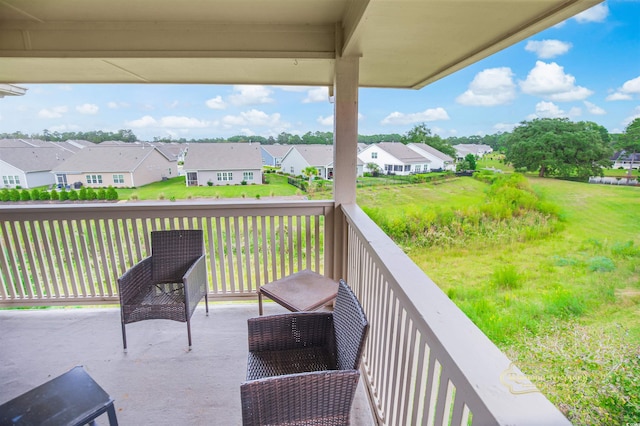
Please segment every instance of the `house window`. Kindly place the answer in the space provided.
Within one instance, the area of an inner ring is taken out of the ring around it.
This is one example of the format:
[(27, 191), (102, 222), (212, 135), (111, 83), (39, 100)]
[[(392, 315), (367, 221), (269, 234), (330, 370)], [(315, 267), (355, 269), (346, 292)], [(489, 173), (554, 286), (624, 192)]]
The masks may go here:
[(21, 185), (20, 184), (19, 176), (16, 176), (10, 175), (8, 176), (3, 176), (3, 182), (5, 186)]
[(371, 154), (371, 158), (373, 159), (377, 159), (378, 157), (378, 153), (376, 152), (372, 152)]
[(404, 167), (404, 171), (409, 171), (411, 170), (411, 166), (409, 165), (405, 165)]
[(124, 175), (122, 174), (114, 174), (113, 177), (113, 182), (116, 184), (124, 184)]
[(418, 173), (422, 170), (422, 166), (420, 165), (416, 165), (415, 168), (415, 172)]
[(220, 181), (229, 181), (233, 180), (233, 176), (232, 172), (218, 172), (217, 175), (217, 180)]
[(293, 166), (290, 167), (290, 172), (291, 174), (295, 174), (295, 170)]
[(67, 178), (66, 174), (57, 174), (56, 177), (57, 184), (61, 187), (63, 187), (67, 185)]
[(403, 166), (401, 165), (394, 165), (394, 171), (401, 171), (403, 170)]
[(253, 172), (251, 171), (247, 171), (243, 172), (243, 180), (248, 182), (249, 181), (253, 181), (254, 177), (253, 176)]
[(88, 175), (86, 176), (87, 180), (87, 183), (90, 184), (102, 184), (102, 175)]
[(384, 169), (385, 167), (385, 171), (389, 172), (393, 171), (393, 165), (385, 164)]

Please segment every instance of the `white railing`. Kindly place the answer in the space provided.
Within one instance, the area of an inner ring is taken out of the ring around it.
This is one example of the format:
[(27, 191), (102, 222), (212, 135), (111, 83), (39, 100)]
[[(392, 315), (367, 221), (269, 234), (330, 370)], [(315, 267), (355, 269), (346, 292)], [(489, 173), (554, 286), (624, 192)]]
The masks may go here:
[(158, 229), (203, 229), (210, 277), (209, 292), (212, 298), (238, 298), (255, 297), (257, 286), (305, 268), (325, 273), (325, 265), (332, 265), (331, 250), (325, 250), (325, 229), (332, 229), (333, 201), (264, 202), (179, 202), (78, 204), (70, 205), (9, 205), (0, 207), (0, 306), (27, 306), (69, 304), (100, 304), (117, 302), (117, 277), (138, 261), (150, 254), (149, 232)]
[(506, 357), (392, 241), (357, 205), (342, 205), (346, 221), (347, 245), (346, 278), (361, 301), (370, 322), (370, 331), (363, 358), (363, 371), (374, 409), (381, 425), (568, 425), (566, 418), (540, 393), (532, 385)]

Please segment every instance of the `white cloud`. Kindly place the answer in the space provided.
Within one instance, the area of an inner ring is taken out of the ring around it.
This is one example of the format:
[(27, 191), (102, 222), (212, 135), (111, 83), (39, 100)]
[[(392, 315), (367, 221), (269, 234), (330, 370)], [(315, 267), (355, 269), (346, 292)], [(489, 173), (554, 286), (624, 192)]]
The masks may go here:
[(607, 17), (609, 13), (609, 10), (606, 4), (599, 4), (579, 14), (574, 17), (577, 22), (582, 23), (599, 22), (603, 22)]
[(110, 101), (109, 103), (108, 101), (107, 107), (111, 109), (128, 108), (130, 105), (126, 102), (119, 101), (121, 102)]
[(38, 113), (38, 117), (43, 118), (58, 118), (62, 117), (62, 115), (68, 111), (68, 107), (64, 106), (58, 106), (48, 109), (41, 109)]
[(498, 123), (493, 126), (493, 129), (497, 132), (510, 132), (519, 124), (515, 123)]
[(159, 123), (160, 127), (185, 129), (188, 128), (204, 128), (209, 127), (210, 123), (207, 121), (205, 121), (194, 118), (182, 116), (166, 116), (161, 118)]
[(592, 103), (587, 101), (583, 101), (584, 105), (586, 106), (589, 113), (596, 115), (602, 115), (606, 114), (606, 111), (602, 108)]
[(572, 46), (572, 44), (567, 42), (563, 42), (558, 40), (544, 40), (540, 41), (529, 41), (524, 49), (527, 51), (534, 52), (539, 58), (543, 59), (547, 59), (555, 57), (564, 54), (568, 52)]
[(279, 113), (269, 114), (259, 110), (253, 109), (248, 111), (242, 112), (238, 115), (228, 115), (222, 118), (223, 125), (228, 128), (235, 126), (245, 126), (249, 125), (256, 126), (269, 127), (286, 126), (286, 123), (281, 122), (281, 116)]
[(320, 116), (319, 116), (316, 121), (320, 124), (324, 126), (333, 126), (334, 122), (334, 115), (330, 115), (326, 117)]
[(226, 109), (227, 105), (226, 104), (223, 100), (221, 96), (217, 96), (214, 98), (208, 99), (205, 103), (207, 107), (216, 110), (222, 110)]
[(428, 109), (422, 112), (405, 114), (406, 113), (395, 112), (391, 113), (381, 121), (381, 124), (402, 124), (402, 125), (441, 120), (448, 120), (449, 117), (445, 109), (441, 107), (430, 109)]
[(576, 107), (571, 108), (568, 113), (558, 107), (557, 105), (552, 102), (541, 101), (536, 105), (535, 109), (535, 113), (529, 115), (526, 119), (532, 120), (538, 118), (570, 118), (580, 116), (582, 113), (581, 109)]
[(265, 86), (257, 85), (233, 85), (234, 94), (229, 95), (228, 99), (230, 103), (236, 106), (256, 105), (261, 104), (273, 103), (274, 99), (269, 96), (274, 92)]
[(524, 93), (555, 101), (565, 102), (583, 100), (594, 93), (591, 90), (575, 84), (575, 77), (564, 72), (564, 68), (553, 62), (548, 64), (541, 61), (537, 61), (535, 66), (529, 73), (525, 81), (520, 81), (520, 87)]
[(627, 81), (623, 84), (621, 88), (617, 89), (612, 95), (607, 96), (606, 101), (629, 100), (633, 99), (633, 95), (640, 95), (640, 76), (633, 79)]
[(456, 102), (463, 105), (480, 106), (492, 106), (505, 104), (511, 101), (515, 98), (515, 85), (512, 79), (513, 73), (510, 68), (506, 67), (486, 69), (478, 73), (470, 84), (468, 90), (456, 98)]
[(77, 106), (76, 105), (76, 109), (79, 113), (84, 114), (91, 115), (95, 114), (99, 111), (99, 107), (97, 106), (98, 105), (85, 103), (85, 104)]
[(80, 130), (80, 126), (74, 125), (59, 125), (55, 126), (51, 126), (48, 130), (52, 131), (53, 132), (63, 132), (76, 131)]
[(304, 103), (328, 102), (329, 98), (328, 87), (318, 87), (308, 90), (307, 97), (303, 100), (303, 104)]
[(128, 127), (139, 128), (150, 127), (157, 126), (157, 121), (152, 117), (148, 115), (146, 115), (136, 120), (128, 121), (126, 123)]
[(640, 118), (640, 106), (636, 107), (633, 114), (623, 120), (622, 124), (625, 128), (633, 121), (638, 118)]

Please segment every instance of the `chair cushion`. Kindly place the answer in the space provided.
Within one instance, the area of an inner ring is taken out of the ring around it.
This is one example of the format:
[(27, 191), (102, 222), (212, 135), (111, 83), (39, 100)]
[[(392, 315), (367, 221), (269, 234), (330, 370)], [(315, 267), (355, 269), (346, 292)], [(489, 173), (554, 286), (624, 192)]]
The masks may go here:
[(253, 380), (268, 377), (315, 371), (334, 370), (337, 368), (335, 360), (326, 348), (322, 347), (308, 347), (310, 348), (293, 349), (277, 351), (261, 351), (249, 352), (247, 374), (247, 380)]

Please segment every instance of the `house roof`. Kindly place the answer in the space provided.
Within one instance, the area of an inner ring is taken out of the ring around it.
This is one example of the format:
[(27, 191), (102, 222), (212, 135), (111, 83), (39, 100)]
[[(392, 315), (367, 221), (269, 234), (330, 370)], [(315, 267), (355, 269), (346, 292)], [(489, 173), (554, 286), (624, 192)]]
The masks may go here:
[(0, 83), (167, 83), (333, 85), (336, 57), (359, 57), (359, 84), (364, 87), (420, 88), (560, 22), (602, 1), (598, 0), (422, 0), (206, 0), (111, 0), (107, 1), (59, 0), (3, 0), (0, 4)]
[(266, 151), (267, 153), (273, 157), (282, 158), (292, 147), (292, 145), (261, 145), (262, 150)]
[(450, 162), (454, 162), (454, 159), (448, 155), (443, 153), (440, 151), (426, 144), (422, 143), (410, 143), (408, 145), (424, 151), (443, 161)]
[(62, 150), (56, 147), (15, 147), (0, 147), (0, 160), (25, 172), (32, 172), (49, 171), (74, 155), (72, 152)]
[(257, 143), (190, 143), (184, 162), (183, 170), (187, 171), (220, 170), (245, 170), (262, 169), (261, 145)]
[(101, 146), (97, 146), (84, 148), (56, 167), (51, 171), (59, 173), (75, 173), (98, 172), (106, 173), (121, 172), (134, 172), (145, 159), (155, 151), (160, 152), (155, 148), (147, 145), (139, 146), (123, 145)]
[(310, 166), (320, 166), (325, 167), (331, 165), (333, 162), (333, 145), (315, 144), (303, 145), (293, 145), (294, 148)]
[(400, 161), (404, 163), (427, 163), (431, 161), (421, 154), (407, 147), (406, 145), (399, 142), (380, 142), (374, 146), (376, 146), (385, 151)]

